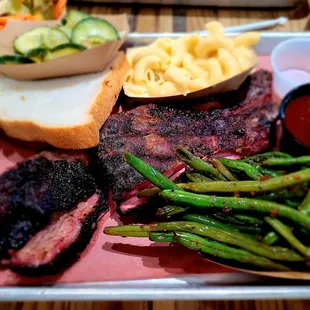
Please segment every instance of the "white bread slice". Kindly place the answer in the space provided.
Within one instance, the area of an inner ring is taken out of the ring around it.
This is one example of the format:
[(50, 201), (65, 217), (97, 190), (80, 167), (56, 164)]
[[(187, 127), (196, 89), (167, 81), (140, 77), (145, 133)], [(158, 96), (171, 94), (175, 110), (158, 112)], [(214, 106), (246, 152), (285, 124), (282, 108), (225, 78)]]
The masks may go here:
[(0, 75), (0, 126), (8, 136), (22, 140), (46, 142), (56, 147), (68, 149), (80, 149), (92, 147), (99, 143), (99, 130), (112, 111), (122, 87), (125, 76), (129, 69), (125, 54), (120, 52), (104, 72), (70, 77), (36, 81), (16, 81)]

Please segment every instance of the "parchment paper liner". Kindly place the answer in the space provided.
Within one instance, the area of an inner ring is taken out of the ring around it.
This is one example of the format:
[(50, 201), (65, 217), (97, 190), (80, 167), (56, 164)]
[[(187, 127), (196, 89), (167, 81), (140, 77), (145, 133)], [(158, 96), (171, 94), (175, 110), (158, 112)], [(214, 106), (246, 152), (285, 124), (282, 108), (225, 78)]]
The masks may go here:
[(170, 104), (175, 102), (179, 103), (180, 101), (195, 100), (201, 99), (211, 95), (225, 92), (232, 91), (238, 89), (245, 80), (252, 72), (256, 65), (256, 63), (248, 69), (226, 80), (206, 88), (193, 92), (188, 93), (186, 96), (182, 95), (178, 95), (157, 97), (137, 97), (131, 96), (124, 91), (125, 94), (134, 101), (141, 104), (147, 104), (151, 102), (154, 103), (168, 103)]
[[(67, 56), (45, 62), (33, 64), (9, 65), (0, 65), (0, 72), (9, 77), (18, 80), (33, 80), (56, 77), (74, 75), (97, 72), (104, 70), (106, 66), (111, 60), (128, 36), (129, 28), (126, 14), (120, 15), (101, 15), (99, 16), (107, 20), (116, 27), (117, 30), (123, 34), (120, 40), (108, 42), (100, 46), (69, 56)], [(0, 33), (0, 55), (11, 55), (15, 54), (13, 47), (13, 40), (19, 35), (29, 30), (44, 26), (53, 26), (60, 25), (60, 21), (22, 21), (10, 20), (4, 29)]]
[[(103, 281), (120, 281), (162, 278), (191, 275), (200, 276), (217, 273), (223, 277), (223, 281), (229, 272), (235, 271), (272, 278), (280, 278), (294, 280), (310, 280), (310, 272), (300, 272), (296, 271), (280, 272), (250, 270), (239, 268), (201, 257), (193, 252), (183, 247), (179, 246), (172, 250), (168, 251), (170, 248), (164, 247), (162, 243), (157, 244), (157, 247), (152, 247), (150, 242), (144, 238), (124, 238), (113, 236), (110, 238), (102, 233), (104, 226), (110, 226), (119, 225), (119, 216), (108, 214), (102, 219), (102, 223), (98, 228), (96, 234), (98, 238), (95, 237), (87, 249), (82, 253), (81, 258), (70, 268), (69, 268), (61, 275), (50, 276), (38, 278), (28, 278), (20, 276), (11, 271), (4, 269), (0, 271), (0, 286), (13, 285), (38, 285), (46, 283), (53, 283), (55, 284), (66, 283), (98, 282)], [(0, 173), (13, 166), (18, 162), (30, 157), (34, 154), (35, 150), (39, 150), (43, 146), (31, 147), (30, 149), (29, 143), (22, 141), (16, 141), (3, 135), (0, 130)], [(260, 56), (258, 67), (270, 70), (272, 69), (269, 56)], [(140, 249), (138, 253), (131, 251), (129, 255), (125, 252), (115, 248), (118, 244), (122, 244), (122, 249), (128, 247), (135, 247)], [(188, 262), (194, 265), (197, 270), (184, 270), (180, 272), (175, 271), (176, 264), (183, 267), (187, 267)], [(163, 257), (158, 256), (162, 254), (170, 263), (163, 266), (157, 264)], [(141, 254), (140, 247), (150, 248), (150, 255), (148, 258), (146, 253)], [(212, 263), (206, 268), (200, 265), (205, 261)], [(162, 247), (160, 252), (153, 250)], [(155, 266), (150, 266), (151, 262), (155, 262)]]

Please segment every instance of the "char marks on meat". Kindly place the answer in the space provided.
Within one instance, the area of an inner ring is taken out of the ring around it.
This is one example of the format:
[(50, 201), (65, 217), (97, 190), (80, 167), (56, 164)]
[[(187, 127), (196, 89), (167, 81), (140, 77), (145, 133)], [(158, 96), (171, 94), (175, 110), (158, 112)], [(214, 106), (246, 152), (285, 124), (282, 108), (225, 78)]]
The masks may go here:
[[(130, 111), (112, 115), (101, 129), (100, 142), (95, 151), (95, 157), (101, 175), (105, 175), (112, 191), (114, 199), (118, 201), (138, 184), (143, 181), (143, 177), (133, 170), (125, 161), (123, 155), (124, 151), (131, 152), (163, 173), (178, 162), (173, 150), (176, 145), (182, 145), (200, 157), (220, 153), (236, 154), (240, 156), (250, 155), (270, 148), (270, 134), (271, 122), (275, 116), (276, 110), (271, 98), (271, 90), (272, 76), (270, 72), (261, 69), (249, 77), (237, 91), (225, 94), (209, 99), (215, 105), (223, 108), (210, 111), (201, 110), (196, 111), (200, 104), (195, 104), (195, 111), (174, 106), (162, 106), (150, 104), (136, 108)], [(201, 107), (207, 106), (204, 103)]]
[[(83, 223), (87, 223), (87, 216), (98, 217), (98, 208), (94, 208), (98, 203), (99, 196), (94, 178), (90, 171), (88, 156), (83, 152), (43, 152), (21, 163), (0, 176), (0, 257), (7, 261), (14, 262), (21, 257), (25, 260), (30, 253), (27, 249), (31, 249), (34, 258), (36, 252), (37, 257), (47, 249), (53, 249), (50, 254), (50, 261), (44, 261), (45, 266), (54, 261), (65, 250), (62, 244), (66, 247), (78, 240), (77, 236), (81, 234)], [(52, 242), (59, 237), (60, 232), (64, 233), (62, 242)], [(35, 266), (40, 265), (40, 259), (35, 258)], [(81, 225), (72, 225), (80, 221)], [(106, 204), (101, 210), (107, 209)], [(91, 236), (92, 230), (89, 230)]]

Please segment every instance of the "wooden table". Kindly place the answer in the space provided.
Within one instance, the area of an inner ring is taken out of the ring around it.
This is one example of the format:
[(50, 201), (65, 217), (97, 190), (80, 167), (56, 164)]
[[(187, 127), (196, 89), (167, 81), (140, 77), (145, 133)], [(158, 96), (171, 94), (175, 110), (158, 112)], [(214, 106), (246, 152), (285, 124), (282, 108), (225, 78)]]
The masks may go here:
[[(98, 6), (90, 5), (86, 6), (76, 5), (72, 5), (71, 8), (81, 9), (91, 13), (112, 14), (126, 13), (129, 17), (131, 31), (146, 32), (165, 32), (198, 30), (203, 29), (205, 22), (216, 19), (220, 21), (226, 26), (230, 26), (265, 20), (285, 16), (289, 18), (289, 22), (283, 26), (279, 26), (271, 31), (310, 31), (309, 4), (305, 2), (292, 9), (275, 10), (271, 9), (248, 10), (242, 9), (220, 9), (164, 7), (138, 6), (102, 5)], [(87, 309), (91, 310), (95, 309), (102, 310), (174, 310), (249, 310), (306, 310), (310, 309), (310, 301), (218, 301), (214, 302), (192, 301), (185, 302), (171, 301), (156, 301), (152, 302), (46, 302), (38, 303), (34, 302), (18, 303), (0, 303), (0, 310), (82, 310)]]

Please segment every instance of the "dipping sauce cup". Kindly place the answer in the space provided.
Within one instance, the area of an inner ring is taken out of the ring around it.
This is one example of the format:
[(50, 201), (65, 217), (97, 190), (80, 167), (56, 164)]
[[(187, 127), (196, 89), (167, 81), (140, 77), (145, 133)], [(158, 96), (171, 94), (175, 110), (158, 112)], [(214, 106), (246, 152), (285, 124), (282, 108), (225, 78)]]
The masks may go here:
[(271, 55), (271, 61), (274, 73), (273, 88), (275, 96), (275, 100), (280, 102), (289, 91), (299, 86), (310, 82), (310, 38), (297, 38), (295, 39), (290, 39), (283, 42), (276, 46)]
[(280, 117), (282, 124), (282, 130), (281, 149), (295, 155), (301, 155), (310, 154), (310, 83), (294, 89), (287, 94), (284, 98), (281, 105), (280, 110)]

